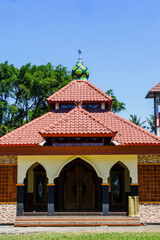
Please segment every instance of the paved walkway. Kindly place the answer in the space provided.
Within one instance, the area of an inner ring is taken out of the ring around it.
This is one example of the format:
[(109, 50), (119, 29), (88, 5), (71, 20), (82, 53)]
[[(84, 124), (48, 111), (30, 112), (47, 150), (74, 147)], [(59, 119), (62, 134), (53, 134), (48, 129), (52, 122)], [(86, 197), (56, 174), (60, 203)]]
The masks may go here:
[(160, 225), (152, 225), (133, 227), (112, 227), (108, 226), (98, 227), (14, 227), (13, 225), (7, 226), (9, 225), (5, 226), (0, 226), (0, 235), (3, 234), (21, 234), (38, 233), (45, 232), (52, 233), (50, 232), (57, 233), (76, 232), (160, 232)]

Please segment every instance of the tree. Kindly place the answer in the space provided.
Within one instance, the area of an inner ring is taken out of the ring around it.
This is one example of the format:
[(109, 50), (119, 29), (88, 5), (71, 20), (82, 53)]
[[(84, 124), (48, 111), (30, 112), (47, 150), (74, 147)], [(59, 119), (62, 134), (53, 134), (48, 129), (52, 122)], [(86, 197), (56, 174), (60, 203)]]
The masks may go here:
[(144, 126), (144, 124), (146, 121), (141, 122), (141, 118), (138, 118), (137, 115), (133, 114), (135, 115), (130, 115), (129, 121), (143, 128), (146, 128), (146, 126)]
[(36, 118), (49, 111), (49, 107), (45, 100), (49, 96), (68, 83), (72, 80), (70, 73), (67, 68), (60, 65), (55, 67), (50, 63), (43, 65), (38, 66), (34, 65), (33, 66), (29, 63), (19, 68), (14, 67), (14, 65), (10, 65), (6, 62), (1, 64), (0, 65), (0, 136), (1, 136), (16, 128), (21, 126), (26, 123)]
[(107, 91), (106, 94), (107, 94), (114, 99), (112, 107), (112, 112), (116, 113), (120, 113), (118, 112), (122, 111), (126, 110), (126, 104), (122, 102), (119, 102), (113, 92), (113, 89), (111, 89)]
[(151, 132), (155, 133), (154, 120), (154, 115), (152, 114), (150, 114), (150, 118), (146, 118), (147, 120), (148, 125), (149, 123), (149, 127), (146, 128)]

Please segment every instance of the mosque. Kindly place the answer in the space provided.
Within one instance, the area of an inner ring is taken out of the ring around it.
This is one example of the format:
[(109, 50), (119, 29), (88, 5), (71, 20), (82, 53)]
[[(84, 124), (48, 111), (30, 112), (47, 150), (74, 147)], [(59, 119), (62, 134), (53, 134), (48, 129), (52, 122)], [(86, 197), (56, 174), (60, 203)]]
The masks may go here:
[[(57, 216), (59, 220), (65, 216), (78, 216), (82, 218), (87, 215), (90, 219), (94, 216), (98, 216), (98, 218), (107, 219), (125, 215), (125, 221), (129, 221), (131, 214), (129, 209), (130, 199), (138, 199), (138, 206), (136, 214), (139, 218), (139, 222), (148, 223), (160, 222), (160, 138), (146, 130), (115, 114), (111, 111), (113, 99), (89, 81), (89, 70), (82, 62), (80, 54), (78, 60), (72, 71), (72, 76), (73, 80), (68, 84), (46, 99), (50, 109), (50, 111), (42, 116), (5, 135), (0, 138), (0, 223), (15, 223), (16, 219), (30, 216), (38, 218), (44, 216), (46, 221)], [(24, 221), (21, 225), (25, 226)]]

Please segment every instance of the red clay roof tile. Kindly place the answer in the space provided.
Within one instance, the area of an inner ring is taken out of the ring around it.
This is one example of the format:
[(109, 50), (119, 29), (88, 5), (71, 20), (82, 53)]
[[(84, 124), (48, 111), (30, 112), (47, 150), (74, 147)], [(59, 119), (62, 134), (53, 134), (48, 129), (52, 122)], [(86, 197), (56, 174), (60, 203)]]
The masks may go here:
[(49, 103), (54, 102), (82, 102), (80, 101), (87, 102), (109, 102), (111, 101), (112, 103), (113, 99), (112, 98), (97, 87), (87, 80), (72, 80), (71, 82), (49, 97), (45, 100)]
[(155, 92), (159, 92), (160, 94), (160, 82), (156, 85), (147, 93), (146, 98), (154, 98), (154, 94)]
[(108, 135), (112, 136), (116, 134), (116, 131), (112, 128), (108, 127), (111, 125), (107, 125), (103, 123), (102, 123), (100, 119), (97, 119), (96, 115), (92, 115), (81, 107), (80, 106), (76, 106), (76, 107), (65, 115), (59, 120), (58, 121), (51, 124), (51, 125), (40, 131), (41, 136), (53, 136), (57, 135), (61, 136), (72, 135), (76, 136), (85, 135), (89, 136), (90, 135), (94, 135), (98, 136), (103, 135), (108, 136)]
[[(93, 125), (94, 127), (87, 125), (87, 132), (93, 132), (93, 133), (97, 132), (97, 126), (104, 126), (104, 130), (108, 128), (112, 131), (116, 131), (118, 132), (114, 138), (120, 145), (148, 145), (146, 144), (153, 145), (160, 145), (160, 138), (144, 129), (134, 124), (129, 121), (122, 118), (111, 112), (106, 112), (105, 110), (101, 110), (98, 112), (89, 112), (89, 116), (92, 116), (94, 124)], [(65, 116), (70, 115), (69, 113), (65, 113), (60, 111), (53, 111), (55, 112), (50, 112), (44, 115), (21, 127), (0, 138), (0, 146), (13, 145), (37, 145), (41, 143), (44, 139), (42, 137), (39, 132), (40, 132), (48, 126), (52, 125), (57, 125), (56, 128), (58, 132), (58, 124), (62, 131), (66, 132), (66, 130), (70, 133), (70, 129), (66, 129), (64, 123), (65, 121)], [(78, 122), (80, 122), (79, 118), (75, 118), (75, 122), (74, 129), (77, 128), (78, 130)], [(61, 120), (62, 122), (63, 128), (61, 128)], [(85, 117), (88, 119), (88, 113)], [(80, 130), (81, 128), (83, 126), (80, 126)], [(74, 124), (74, 121), (71, 122)], [(97, 122), (98, 120), (99, 118), (99, 122)]]
[(94, 116), (95, 114), (97, 118), (101, 119), (101, 123), (102, 122), (105, 124), (110, 124), (110, 127), (113, 128), (118, 131), (114, 139), (116, 141), (120, 144), (123, 145), (134, 145), (153, 144), (160, 144), (160, 137), (159, 137), (148, 131), (123, 118), (117, 115), (112, 112), (108, 112), (102, 111), (98, 113), (90, 113)]

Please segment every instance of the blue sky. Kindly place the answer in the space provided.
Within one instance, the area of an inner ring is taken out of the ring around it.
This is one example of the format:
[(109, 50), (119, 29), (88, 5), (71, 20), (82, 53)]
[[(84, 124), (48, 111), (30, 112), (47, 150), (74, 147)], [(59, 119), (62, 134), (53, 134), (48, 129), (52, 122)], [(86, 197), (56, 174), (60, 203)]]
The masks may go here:
[(89, 80), (104, 91), (112, 89), (119, 100), (126, 103), (127, 112), (123, 112), (118, 114), (128, 119), (130, 114), (136, 114), (143, 120), (153, 112), (153, 100), (145, 99), (147, 92), (160, 81), (160, 1), (158, 0), (95, 0), (38, 0), (0, 0), (0, 63), (8, 60), (9, 64), (13, 64), (19, 67), (29, 62), (38, 65), (50, 62), (54, 65), (62, 64), (71, 70), (77, 61), (78, 55), (77, 51), (80, 47), (82, 51), (82, 60), (90, 70), (90, 76)]

